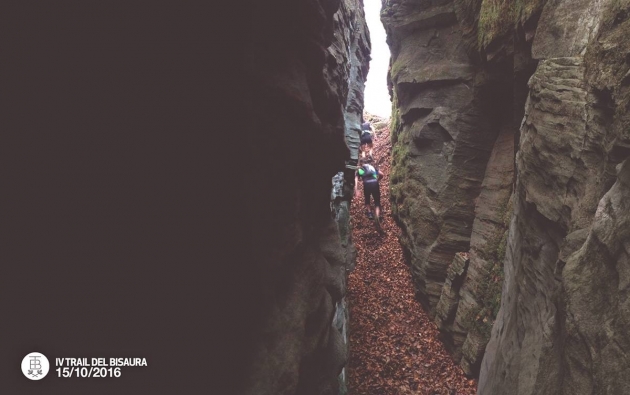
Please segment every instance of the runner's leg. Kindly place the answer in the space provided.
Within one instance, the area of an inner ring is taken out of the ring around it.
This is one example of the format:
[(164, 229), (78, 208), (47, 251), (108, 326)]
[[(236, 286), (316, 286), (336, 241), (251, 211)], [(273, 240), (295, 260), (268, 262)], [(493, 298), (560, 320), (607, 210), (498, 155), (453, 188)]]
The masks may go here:
[(380, 218), (380, 185), (377, 184), (374, 190), (373, 192), (372, 190), (372, 195), (374, 199), (376, 216)]
[(364, 193), (364, 200), (366, 208), (366, 213), (369, 218), (371, 213), (372, 213), (370, 205), (370, 188), (365, 184), (363, 185)]

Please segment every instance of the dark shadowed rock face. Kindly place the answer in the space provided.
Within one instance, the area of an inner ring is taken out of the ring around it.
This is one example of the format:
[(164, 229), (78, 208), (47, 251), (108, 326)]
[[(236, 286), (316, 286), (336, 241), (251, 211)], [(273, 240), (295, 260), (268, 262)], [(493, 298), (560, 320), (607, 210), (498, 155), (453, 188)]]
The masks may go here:
[(627, 304), (628, 235), (621, 229), (629, 213), (622, 202), (627, 191), (628, 125), (628, 51), (628, 1), (529, 0), (516, 2), (480, 0), (436, 1), (383, 0), (382, 20), (387, 30), (392, 59), (389, 80), (394, 103), (392, 196), (395, 214), (403, 230), (402, 243), (409, 259), (419, 299), (434, 315), (446, 343), (468, 374), (480, 375), (479, 394), (624, 393), (628, 387), (627, 326), (629, 317)]
[[(363, 17), (362, 0), (345, 0), (342, 6), (348, 11), (338, 13), (335, 17), (346, 18), (343, 24), (346, 28), (337, 30), (344, 33), (343, 41), (339, 41), (346, 54), (343, 59), (336, 57), (338, 67), (349, 67), (346, 105), (344, 114), (345, 134), (346, 142), (350, 150), (349, 163), (354, 163), (358, 159), (360, 128), (362, 118), (365, 83), (369, 67), (370, 41), (369, 32)], [(339, 46), (331, 46), (329, 50), (336, 50)], [(335, 33), (339, 37), (341, 33)]]
[(255, 32), (258, 36), (247, 50), (251, 61), (246, 78), (251, 81), (247, 93), (256, 116), (251, 122), (258, 128), (245, 143), (251, 145), (251, 157), (245, 158), (258, 170), (248, 180), (257, 207), (246, 225), (252, 232), (252, 247), (256, 252), (260, 291), (255, 296), (261, 318), (259, 327), (253, 329), (255, 339), (250, 361), (243, 366), (244, 394), (337, 394), (344, 385), (338, 381), (347, 357), (346, 335), (345, 282), (346, 270), (351, 267), (355, 253), (350, 239), (348, 209), (351, 189), (344, 183), (343, 172), (350, 154), (346, 141), (347, 124), (358, 124), (363, 102), (362, 94), (370, 48), (361, 1), (304, 0), (266, 4), (255, 19), (261, 21)]

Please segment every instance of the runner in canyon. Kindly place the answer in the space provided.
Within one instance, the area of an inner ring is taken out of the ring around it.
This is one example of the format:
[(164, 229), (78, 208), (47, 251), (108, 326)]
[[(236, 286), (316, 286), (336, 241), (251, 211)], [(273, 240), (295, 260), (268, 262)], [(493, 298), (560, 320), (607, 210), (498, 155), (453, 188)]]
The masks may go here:
[(373, 146), (374, 134), (370, 122), (367, 121), (362, 123), (361, 128), (360, 143), (361, 141), (361, 151), (362, 157), (366, 157), (366, 152), (371, 158), (373, 155)]
[[(369, 219), (375, 219), (374, 215), (376, 214), (376, 220), (379, 220), (381, 215), (381, 194), (379, 180), (383, 177), (383, 173), (378, 168), (371, 158), (361, 158), (359, 162), (359, 167), (355, 175), (355, 195), (358, 194), (358, 189), (359, 179), (363, 180), (362, 181), (364, 193), (364, 202), (366, 209), (366, 214)], [(374, 201), (375, 212), (372, 214), (370, 197), (372, 197)]]
[(409, 267), (404, 262), (403, 254), (398, 238), (400, 231), (390, 215), (389, 189), (391, 141), (388, 126), (375, 131), (380, 135), (374, 146), (374, 163), (384, 175), (380, 181), (383, 194), (381, 215), (385, 236), (379, 236), (363, 212), (363, 196), (355, 194), (352, 206), (353, 240), (358, 251), (356, 267), (348, 278), (348, 295), (350, 303), (351, 326), (349, 336), (349, 356), (348, 369), (350, 394), (356, 395), (421, 394), (470, 395), (475, 393), (476, 382), (467, 378), (459, 366), (455, 364), (438, 337), (438, 331), (432, 321), (415, 298)]

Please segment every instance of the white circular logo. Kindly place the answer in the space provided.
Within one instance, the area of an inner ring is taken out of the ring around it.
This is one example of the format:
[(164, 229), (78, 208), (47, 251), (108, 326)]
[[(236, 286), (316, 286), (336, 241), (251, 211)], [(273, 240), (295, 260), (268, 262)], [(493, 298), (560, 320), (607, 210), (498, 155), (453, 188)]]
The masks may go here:
[(39, 380), (43, 378), (48, 374), (50, 366), (47, 358), (43, 354), (36, 352), (31, 352), (23, 358), (21, 365), (22, 370), (24, 375), (28, 378), (32, 380)]

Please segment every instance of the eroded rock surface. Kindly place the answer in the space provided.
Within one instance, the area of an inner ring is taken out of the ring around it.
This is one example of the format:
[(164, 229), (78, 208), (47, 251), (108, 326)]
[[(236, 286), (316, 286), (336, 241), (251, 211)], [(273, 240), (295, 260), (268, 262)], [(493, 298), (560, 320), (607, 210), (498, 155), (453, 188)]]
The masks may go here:
[(625, 193), (625, 161), (630, 154), (628, 139), (628, 54), (627, 35), (630, 6), (627, 1), (526, 0), (517, 2), (480, 0), (436, 1), (383, 0), (382, 17), (392, 54), (389, 82), (394, 106), (392, 131), (394, 140), (392, 188), (393, 210), (404, 234), (400, 237), (410, 263), (420, 301), (433, 313), (446, 343), (466, 372), (475, 377), (481, 370), (479, 394), (623, 393), (630, 365), (626, 353), (629, 337), (620, 333), (628, 318), (624, 275), (627, 269), (627, 236), (621, 229), (612, 236), (612, 230), (624, 223), (627, 213), (619, 197)]
[[(521, 132), (514, 211), (508, 239), (502, 304), (483, 363), (479, 388), (479, 394), (513, 393), (518, 394), (620, 394), (627, 391), (630, 362), (626, 352), (630, 340), (625, 329), (630, 318), (627, 301), (629, 289), (623, 277), (630, 268), (627, 256), (627, 226), (628, 208), (618, 199), (627, 199), (627, 190), (628, 92), (623, 79), (630, 65), (624, 60), (630, 49), (621, 36), (628, 33), (630, 26), (626, 20), (629, 2), (578, 2), (556, 1), (545, 6), (534, 44), (534, 55), (542, 60), (530, 82), (530, 93)], [(583, 24), (575, 27), (572, 20), (580, 20)]]
[[(526, 77), (515, 78), (515, 68), (527, 69), (527, 59), (517, 66), (514, 60), (515, 50), (511, 40), (495, 46), (505, 34), (486, 32), (491, 39), (484, 39), (483, 51), (478, 49), (477, 18), (482, 2), (444, 1), (389, 1), (384, 3), (381, 16), (387, 31), (392, 56), (390, 73), (391, 93), (395, 104), (392, 129), (394, 142), (392, 187), (393, 212), (403, 231), (401, 240), (410, 263), (419, 299), (435, 319), (443, 334), (445, 342), (467, 373), (473, 376), (477, 374), (494, 317), (498, 303), (494, 284), (501, 281), (496, 273), (499, 261), (496, 257), (505, 231), (504, 216), (512, 190), (514, 161), (514, 137), (518, 128), (517, 102), (523, 102), (525, 93), (513, 87), (525, 83)], [(457, 253), (466, 253), (465, 262)]]
[(509, 109), (509, 100), (500, 102), (488, 96), (492, 90), (501, 89), (494, 76), (487, 75), (476, 66), (467, 53), (468, 42), (456, 17), (454, 1), (430, 2), (392, 1), (385, 3), (381, 14), (387, 33), (392, 54), (390, 76), (396, 109), (393, 115), (392, 136), (394, 141), (392, 186), (393, 212), (403, 230), (402, 243), (410, 261), (419, 297), (426, 308), (433, 310), (438, 302), (448, 267), (456, 252), (468, 250), (474, 215), (474, 199), (479, 193), (486, 165), (499, 130), (497, 125), (492, 125), (482, 96), (491, 101), (495, 112)]

